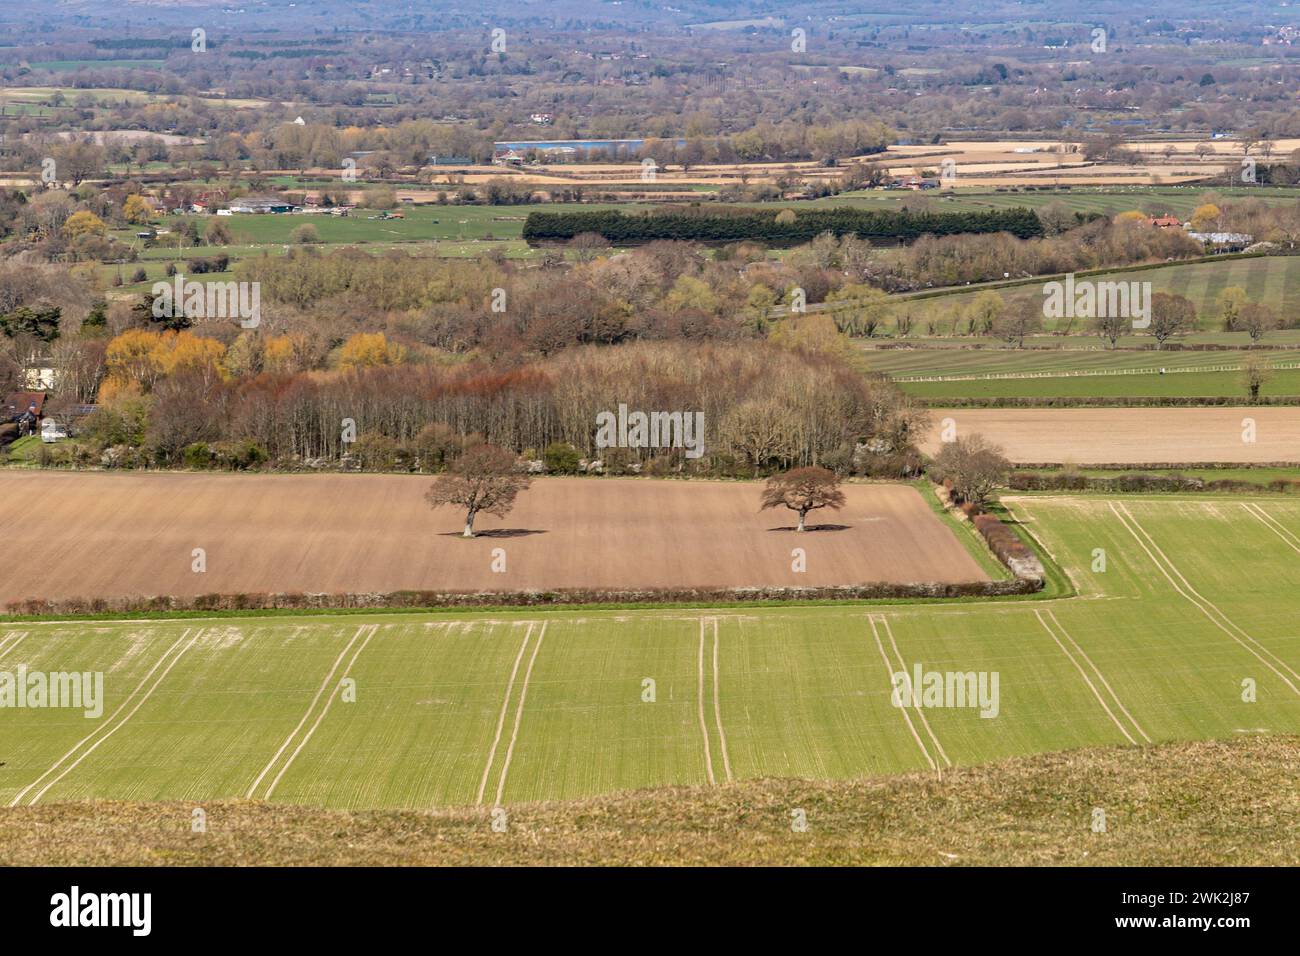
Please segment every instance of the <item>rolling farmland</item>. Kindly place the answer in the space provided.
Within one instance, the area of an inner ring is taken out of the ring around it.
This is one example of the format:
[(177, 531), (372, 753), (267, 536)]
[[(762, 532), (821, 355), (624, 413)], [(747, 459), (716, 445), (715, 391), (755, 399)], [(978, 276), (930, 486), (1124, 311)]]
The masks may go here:
[[(1066, 599), (784, 608), (297, 616), (118, 622), (9, 622), (0, 626), (0, 669), (104, 672), (104, 716), (92, 721), (71, 710), (23, 708), (8, 714), (0, 744), (0, 802), (14, 806), (91, 798), (191, 801), (246, 798), (333, 808), (418, 808), (507, 805), (663, 785), (720, 786), (760, 777), (847, 779), (915, 770), (939, 776), (952, 769), (1047, 750), (1286, 732), (1300, 722), (1300, 503), (1278, 499), (1045, 497), (1010, 498), (1011, 511), (1064, 566), (1080, 596)], [(891, 704), (891, 673), (925, 670), (999, 673), (1001, 689), (995, 718), (970, 707), (896, 707)], [(1255, 682), (1255, 702), (1242, 699), (1245, 680)]]

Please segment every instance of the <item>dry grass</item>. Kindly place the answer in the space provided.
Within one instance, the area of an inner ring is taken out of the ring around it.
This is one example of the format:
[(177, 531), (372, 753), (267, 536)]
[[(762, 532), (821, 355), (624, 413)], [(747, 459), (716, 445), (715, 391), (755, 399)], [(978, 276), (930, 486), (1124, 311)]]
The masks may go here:
[[(339, 812), (245, 802), (206, 804), (207, 833), (193, 833), (190, 804), (78, 803), (0, 810), (0, 842), (9, 865), (517, 865), (595, 864), (1142, 865), (1282, 865), (1300, 862), (1300, 737), (1249, 737), (1229, 741), (1086, 750), (1029, 757), (948, 772), (942, 781), (922, 773), (842, 783), (766, 780), (709, 788), (654, 789), (570, 802), (520, 805), (510, 809), (508, 831), (494, 832), (485, 808), (421, 812)], [(807, 813), (807, 832), (792, 832), (791, 813), (798, 808)], [(1099, 807), (1106, 812), (1107, 832), (1092, 832), (1093, 811)]]

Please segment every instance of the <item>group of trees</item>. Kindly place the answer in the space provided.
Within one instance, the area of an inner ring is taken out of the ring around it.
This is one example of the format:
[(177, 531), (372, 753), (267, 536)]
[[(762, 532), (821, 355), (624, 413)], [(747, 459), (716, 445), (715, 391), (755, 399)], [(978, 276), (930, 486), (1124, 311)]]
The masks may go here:
[(632, 215), (615, 211), (588, 212), (530, 213), (523, 229), (523, 238), (531, 243), (569, 241), (582, 234), (595, 234), (614, 244), (625, 244), (664, 240), (707, 242), (753, 241), (782, 246), (809, 242), (823, 234), (898, 242), (916, 240), (923, 236), (945, 236), (1003, 232), (1023, 240), (1043, 234), (1043, 224), (1031, 210), (1020, 208), (982, 212), (916, 214), (845, 207), (828, 209), (754, 211), (738, 209), (670, 209)]
[[(518, 494), (531, 486), (522, 462), (508, 450), (488, 444), (475, 444), (465, 449), (433, 483), (426, 493), (426, 500), (432, 508), (456, 506), (465, 511), (464, 537), (473, 537), (475, 518), (481, 513), (503, 516), (509, 513)], [(1012, 467), (999, 448), (976, 434), (946, 444), (932, 465), (932, 477), (951, 486), (959, 501), (982, 509), (995, 489), (1005, 485)], [(841, 510), (847, 501), (841, 486), (843, 476), (830, 469), (814, 465), (795, 468), (768, 478), (760, 494), (760, 510), (784, 508), (797, 514), (796, 532), (806, 532), (808, 514), (821, 509)]]
[[(864, 376), (837, 355), (788, 349), (758, 342), (699, 345), (663, 342), (569, 349), (549, 359), (504, 366), (499, 363), (341, 365), (336, 371), (232, 376), (225, 370), (226, 352), (217, 342), (188, 332), (128, 331), (108, 344), (102, 406), (80, 436), (92, 460), (113, 445), (142, 463), (177, 464), (193, 443), (254, 443), (272, 461), (291, 466), (353, 458), (363, 466), (436, 472), (466, 446), (483, 441), (535, 459), (557, 443), (590, 461), (601, 457), (610, 469), (685, 470), (747, 476), (795, 466), (824, 465), (845, 473), (905, 475), (920, 468), (916, 445), (927, 414), (885, 380)], [(643, 411), (698, 415), (703, 427), (703, 457), (686, 457), (683, 447), (600, 448), (596, 443), (598, 416), (622, 406)]]

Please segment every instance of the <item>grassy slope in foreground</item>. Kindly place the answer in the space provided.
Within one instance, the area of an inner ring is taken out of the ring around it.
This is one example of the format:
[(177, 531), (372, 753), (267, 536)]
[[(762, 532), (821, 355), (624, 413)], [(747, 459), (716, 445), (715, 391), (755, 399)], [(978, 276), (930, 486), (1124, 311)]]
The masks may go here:
[[(0, 810), (0, 842), (11, 865), (441, 865), (563, 864), (1196, 865), (1294, 865), (1300, 857), (1300, 739), (1248, 737), (1230, 741), (1093, 749), (1012, 759), (997, 764), (950, 770), (941, 781), (927, 773), (836, 783), (762, 779), (718, 788), (664, 788), (578, 801), (527, 804), (511, 808), (508, 833), (493, 833), (488, 810), (341, 812), (254, 803), (207, 804), (207, 833), (191, 832), (192, 804), (92, 802)], [(808, 831), (793, 833), (790, 813), (797, 807), (806, 813)], [(1092, 832), (1095, 807), (1106, 811), (1106, 833)]]

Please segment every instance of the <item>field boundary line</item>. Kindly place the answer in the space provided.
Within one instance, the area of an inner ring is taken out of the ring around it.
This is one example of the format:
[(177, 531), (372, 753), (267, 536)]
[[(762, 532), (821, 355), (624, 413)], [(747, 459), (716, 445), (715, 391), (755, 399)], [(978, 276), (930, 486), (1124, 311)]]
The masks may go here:
[(1115, 704), (1142, 737), (1149, 743), (1154, 742), (1131, 714), (1102, 672), (1068, 631), (1059, 621), (1052, 609), (1044, 609), (1043, 613), (1047, 615), (1060, 633), (1079, 654), (1091, 669), (1109, 694)]
[(528, 627), (515, 659), (505, 691), (494, 738), (476, 796), (476, 804), (482, 804), (491, 769), (494, 763), (512, 696), (513, 688), (520, 664), (535, 626), (535, 622), (528, 622)]
[[(129, 713), (109, 729), (77, 758), (33, 796), (28, 805), (35, 805), (48, 790), (64, 778), (103, 743), (117, 731), (127, 724), (130, 719), (147, 701), (175, 665), (193, 645), (203, 633), (203, 629), (199, 629), (184, 647), (175, 654), (153, 684), (139, 699)], [(39, 779), (24, 790), (20, 797), (38, 783)], [(114, 713), (115, 718), (122, 708)], [(174, 644), (168, 653), (177, 646)], [(15, 798), (15, 802), (14, 806), (19, 798)], [(185, 639), (183, 634), (180, 640)]]
[[(917, 745), (931, 768), (938, 774), (941, 780), (942, 772), (938, 765), (929, 752), (924, 742), (916, 730), (906, 706), (895, 707), (901, 714)], [(874, 615), (868, 615), (868, 619), (875, 642), (885, 667), (891, 690), (890, 705), (893, 706), (893, 693), (892, 689), (894, 672), (884, 648), (879, 635)]]
[[(1132, 744), (1136, 745), (1137, 741), (1123, 724), (1119, 720), (1099, 691), (1083, 667), (1061, 641), (1040, 611), (1035, 610), (1035, 615), (1042, 627), (1046, 630), (1061, 651), (1076, 669), (1108, 716), (1126, 739)], [(1055, 625), (1059, 627), (1059, 621)]]
[(1288, 529), (1266, 512), (1255, 502), (1241, 503), (1244, 509), (1262, 522), (1296, 552), (1300, 554), (1300, 540)]
[(699, 639), (697, 661), (697, 705), (699, 725), (703, 737), (705, 766), (708, 783), (712, 786), (716, 786), (716, 779), (713, 766), (709, 733), (705, 715), (704, 699), (705, 687), (705, 672), (704, 657), (706, 618), (702, 616), (699, 619)]
[(0, 658), (5, 657), (25, 639), (29, 635), (29, 631), (12, 631), (6, 634), (4, 640), (0, 640)]
[[(1211, 373), (1239, 371), (1244, 367), (1239, 363), (1218, 365), (1136, 368), (1028, 371), (995, 373), (981, 373), (929, 376), (897, 376), (892, 379), (898, 383), (950, 383), (954, 382), (1050, 379), (1088, 377), (1104, 377), (1130, 375), (1163, 375), (1189, 373)], [(1300, 362), (1284, 362), (1268, 366), (1274, 370), (1287, 370), (1300, 369)]]
[(186, 628), (176, 642), (163, 653), (141, 680), (137, 686), (122, 702), (106, 722), (97, 727), (76, 744), (30, 785), (16, 795), (10, 804), (11, 807), (17, 806), (25, 794), (40, 783), (45, 777), (56, 770), (63, 761), (69, 758), (84, 744), (93, 738), (112, 722), (140, 691), (160, 665), (171, 653), (190, 634), (190, 628)]
[(308, 720), (329, 684), (340, 663), (358, 639), (371, 625), (363, 624), (358, 627), (357, 631), (340, 653), (322, 682), (311, 702), (297, 725), (286, 738), (274, 755), (254, 781), (245, 795), (247, 799), (251, 799), (258, 786), (273, 767)]
[[(913, 705), (928, 735), (933, 742), (939, 755), (949, 767), (954, 766), (928, 721), (921, 706), (917, 700), (917, 695), (913, 695)], [(905, 661), (896, 643), (890, 622), (884, 614), (878, 615), (879, 623), (883, 626), (901, 670), (906, 674), (907, 670)]]
[(289, 757), (267, 789), (264, 799), (270, 799), (278, 783), (307, 744), (327, 714), (340, 687), (358, 658), (378, 630), (380, 624), (370, 625), (370, 631), (352, 656), (339, 679), (326, 699), (325, 704), (316, 720)]
[(711, 618), (714, 639), (713, 646), (713, 680), (715, 721), (719, 737), (719, 748), (723, 761), (725, 774), (728, 782), (735, 782), (730, 763), (725, 732), (720, 707), (719, 642), (719, 622), (716, 616)]
[[(1260, 650), (1267, 654), (1300, 681), (1300, 676), (1285, 663), (1241, 628), (1211, 602), (1199, 594), (1183, 576), (1126, 507), (1122, 504), (1123, 513), (1111, 502), (1110, 507), (1147, 553), (1154, 563), (1174, 587), (1177, 592), (1195, 606), (1221, 630), (1249, 652), (1268, 668), (1300, 697), (1300, 689), (1270, 661), (1260, 654)], [(1229, 629), (1234, 629), (1259, 649), (1252, 647)], [(1180, 586), (1171, 574), (1170, 569), (1182, 580), (1187, 590)], [(1168, 570), (1152, 552), (1152, 547), (1168, 565)], [(1139, 535), (1138, 530), (1152, 543), (1150, 549)], [(1132, 522), (1131, 528), (1125, 519), (1125, 513)], [(1211, 613), (1207, 606), (1216, 613)]]
[(495, 799), (495, 806), (501, 806), (510, 766), (522, 721), (527, 693), (534, 665), (543, 642), (548, 622), (543, 622), (531, 654), (521, 687), (519, 700), (515, 713), (515, 719), (510, 740), (504, 758)]

